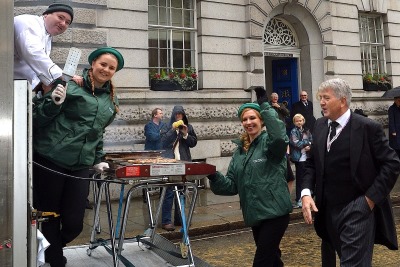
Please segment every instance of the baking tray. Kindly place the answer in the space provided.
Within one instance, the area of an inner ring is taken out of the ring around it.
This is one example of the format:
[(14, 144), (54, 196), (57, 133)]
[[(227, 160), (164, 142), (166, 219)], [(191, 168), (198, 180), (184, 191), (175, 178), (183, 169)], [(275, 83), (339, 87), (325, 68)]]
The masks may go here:
[(112, 161), (131, 160), (147, 158), (154, 158), (161, 157), (162, 152), (164, 152), (164, 150), (145, 150), (141, 151), (114, 151), (106, 153), (105, 158), (106, 161)]

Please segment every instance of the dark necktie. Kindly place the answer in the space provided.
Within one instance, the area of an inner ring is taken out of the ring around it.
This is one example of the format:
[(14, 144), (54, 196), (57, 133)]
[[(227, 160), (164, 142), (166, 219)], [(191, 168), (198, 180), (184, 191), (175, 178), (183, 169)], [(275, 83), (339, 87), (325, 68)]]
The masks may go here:
[(331, 131), (329, 137), (329, 141), (331, 141), (336, 134), (336, 127), (340, 124), (335, 121), (332, 121), (330, 124)]

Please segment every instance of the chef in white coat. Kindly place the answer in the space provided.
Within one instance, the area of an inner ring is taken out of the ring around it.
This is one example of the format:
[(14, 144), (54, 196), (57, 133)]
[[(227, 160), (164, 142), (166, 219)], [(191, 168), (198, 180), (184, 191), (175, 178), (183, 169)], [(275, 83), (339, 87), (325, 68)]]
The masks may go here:
[(25, 14), (14, 17), (14, 79), (27, 79), (34, 89), (39, 83), (45, 93), (52, 88), (52, 83), (58, 78), (62, 77), (62, 69), (51, 60), (50, 56), (52, 41), (52, 37), (64, 33), (72, 22), (74, 15), (73, 8), (67, 4), (63, 3), (53, 3), (40, 16)]

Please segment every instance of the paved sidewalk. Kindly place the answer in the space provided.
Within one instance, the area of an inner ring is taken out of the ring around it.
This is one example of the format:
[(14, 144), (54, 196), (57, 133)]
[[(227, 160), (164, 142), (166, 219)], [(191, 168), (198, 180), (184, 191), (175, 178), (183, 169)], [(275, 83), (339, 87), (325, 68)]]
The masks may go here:
[[(208, 189), (199, 189), (199, 194), (193, 216), (189, 234), (191, 237), (201, 235), (211, 234), (217, 232), (238, 229), (245, 227), (242, 216), (238, 196), (219, 196), (215, 195)], [(127, 226), (125, 236), (130, 237), (143, 234), (148, 227), (149, 217), (147, 209), (147, 204), (144, 204), (141, 197), (135, 197), (131, 203)], [(86, 210), (83, 232), (78, 238), (68, 245), (79, 245), (88, 244), (90, 239), (91, 228), (93, 224), (93, 210)], [(101, 205), (101, 218), (102, 232), (96, 236), (109, 239), (107, 215), (105, 205)], [(156, 231), (172, 241), (181, 238), (180, 227), (177, 227), (174, 232), (167, 232), (159, 227)], [(393, 202), (400, 203), (400, 178), (391, 194)], [(294, 209), (291, 215), (291, 220), (302, 220), (301, 209)], [(151, 196), (153, 210), (155, 210), (158, 202), (158, 194)], [(118, 205), (117, 201), (112, 203), (114, 219), (117, 217)], [(293, 193), (291, 198), (294, 199)]]

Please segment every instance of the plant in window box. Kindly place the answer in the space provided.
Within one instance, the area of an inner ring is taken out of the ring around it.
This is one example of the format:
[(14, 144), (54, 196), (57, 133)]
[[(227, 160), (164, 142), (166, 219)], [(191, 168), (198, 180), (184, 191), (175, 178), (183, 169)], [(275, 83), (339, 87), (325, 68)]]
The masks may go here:
[(160, 73), (154, 71), (150, 73), (150, 89), (156, 91), (169, 91), (180, 90), (180, 86), (176, 78), (177, 75), (175, 71), (171, 70), (173, 71), (166, 72), (163, 68)]
[(391, 82), (387, 74), (386, 73), (378, 74), (380, 73), (374, 74), (368, 73), (363, 75), (363, 89), (367, 91), (386, 91), (392, 88)]
[(193, 67), (187, 66), (187, 67), (182, 69), (182, 70), (176, 78), (177, 82), (180, 84), (181, 88), (181, 90), (186, 91), (196, 90), (197, 88), (197, 81), (198, 75), (197, 77), (196, 69)]

